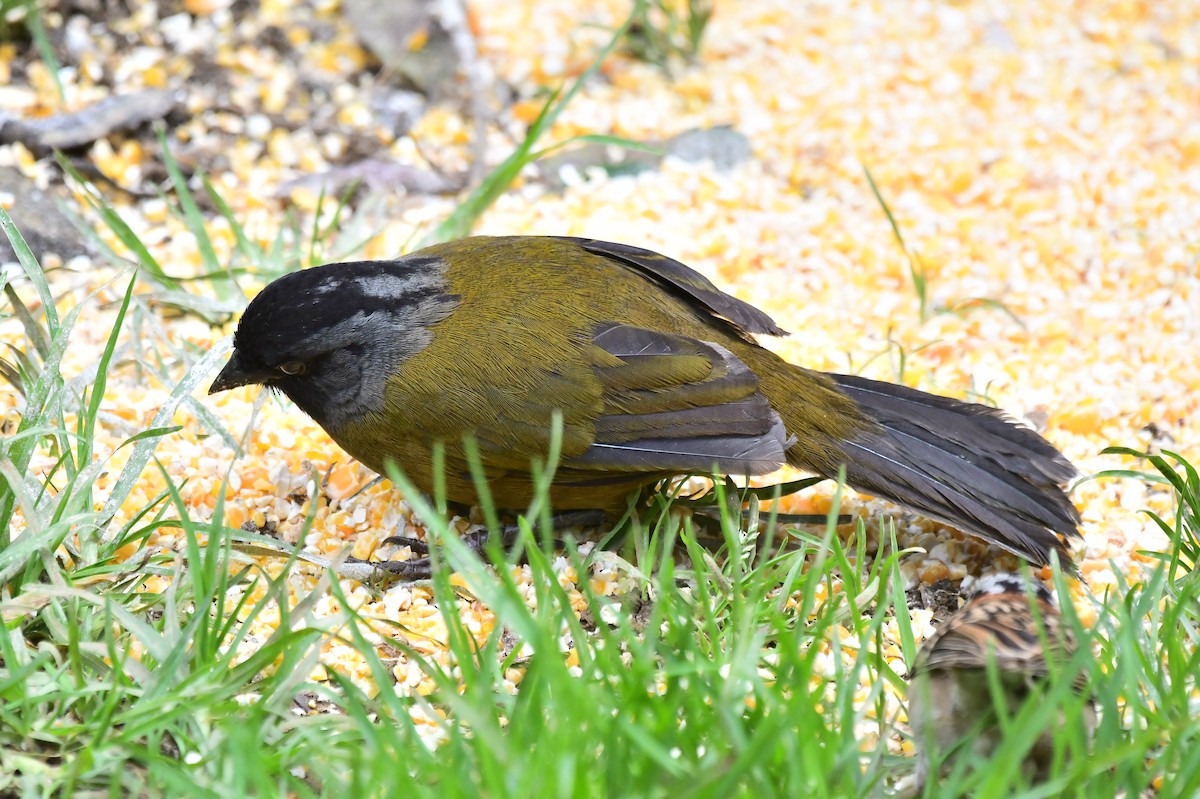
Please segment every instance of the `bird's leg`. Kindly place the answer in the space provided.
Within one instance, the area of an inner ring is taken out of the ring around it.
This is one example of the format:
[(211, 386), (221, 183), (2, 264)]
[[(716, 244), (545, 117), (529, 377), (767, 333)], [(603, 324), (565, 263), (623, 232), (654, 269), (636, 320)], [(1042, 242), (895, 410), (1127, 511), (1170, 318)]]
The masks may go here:
[(428, 555), (430, 550), (428, 543), (424, 540), (406, 536), (393, 535), (384, 539), (379, 543), (383, 545), (408, 546), (414, 553), (422, 555)]
[[(380, 543), (406, 546), (422, 556), (410, 560), (369, 562), (372, 567), (398, 580), (411, 581), (431, 579), (433, 568), (429, 544), (422, 540), (404, 536), (391, 536)], [(604, 522), (605, 514), (600, 511), (587, 510), (565, 512), (551, 516), (552, 529), (556, 531), (574, 528), (599, 526)], [(487, 528), (463, 535), (462, 539), (469, 549), (481, 558), (487, 559), (487, 548), (492, 534)], [(503, 526), (500, 530), (499, 542), (507, 551), (520, 536), (521, 526), (517, 522)], [(348, 558), (347, 562), (364, 563), (360, 559)]]
[[(429, 543), (424, 540), (407, 536), (393, 535), (382, 540), (380, 545), (408, 546), (414, 553), (424, 556), (428, 555), (430, 551)], [(453, 502), (447, 502), (447, 509), (451, 514), (465, 518), (469, 518), (471, 509), (469, 505)], [(475, 534), (470, 534), (464, 537), (465, 540)], [(480, 550), (474, 550), (478, 555)]]

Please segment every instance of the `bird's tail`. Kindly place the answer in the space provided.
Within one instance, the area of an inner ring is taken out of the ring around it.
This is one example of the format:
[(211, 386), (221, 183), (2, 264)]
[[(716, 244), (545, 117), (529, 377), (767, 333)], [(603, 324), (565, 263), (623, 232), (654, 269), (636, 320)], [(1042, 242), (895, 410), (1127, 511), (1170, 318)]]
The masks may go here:
[(1059, 535), (1078, 536), (1079, 513), (1060, 486), (1077, 472), (1059, 451), (1031, 429), (1016, 425), (997, 409), (920, 392), (910, 388), (849, 375), (829, 375), (877, 426), (843, 443), (848, 483), (860, 490), (904, 504), (924, 514), (981, 537), (1029, 561), (1045, 565), (1055, 549), (1064, 568), (1074, 572), (1074, 566)]

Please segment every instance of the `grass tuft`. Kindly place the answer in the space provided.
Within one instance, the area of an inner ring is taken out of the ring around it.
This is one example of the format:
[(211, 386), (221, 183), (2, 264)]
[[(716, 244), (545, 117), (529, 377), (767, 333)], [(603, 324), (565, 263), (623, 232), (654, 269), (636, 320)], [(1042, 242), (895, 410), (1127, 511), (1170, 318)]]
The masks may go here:
[(635, 0), (630, 25), (621, 48), (635, 58), (658, 67), (670, 75), (672, 62), (680, 59), (690, 63), (698, 58), (704, 33), (713, 16), (715, 5), (711, 0)]

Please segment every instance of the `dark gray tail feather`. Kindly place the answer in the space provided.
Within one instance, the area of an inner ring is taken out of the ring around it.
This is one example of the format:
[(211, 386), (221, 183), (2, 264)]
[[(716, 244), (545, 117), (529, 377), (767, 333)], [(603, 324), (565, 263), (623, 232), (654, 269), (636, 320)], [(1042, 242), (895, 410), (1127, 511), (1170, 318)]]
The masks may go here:
[(1060, 486), (1077, 473), (1062, 454), (1033, 430), (1016, 425), (997, 409), (920, 392), (906, 387), (849, 375), (831, 374), (836, 383), (881, 427), (844, 444), (849, 485), (897, 502), (980, 537), (1036, 564), (1048, 564), (1051, 550), (1057, 550), (1063, 569), (1075, 573), (1075, 567), (1058, 535), (1078, 536), (1079, 513)]

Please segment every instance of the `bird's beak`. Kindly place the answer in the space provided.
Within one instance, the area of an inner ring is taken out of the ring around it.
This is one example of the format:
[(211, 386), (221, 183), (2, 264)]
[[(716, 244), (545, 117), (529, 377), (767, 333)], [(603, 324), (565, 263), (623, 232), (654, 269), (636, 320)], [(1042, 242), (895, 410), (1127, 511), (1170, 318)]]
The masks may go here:
[(209, 395), (237, 387), (265, 382), (266, 376), (256, 374), (244, 367), (237, 352), (235, 350), (229, 360), (210, 387)]

